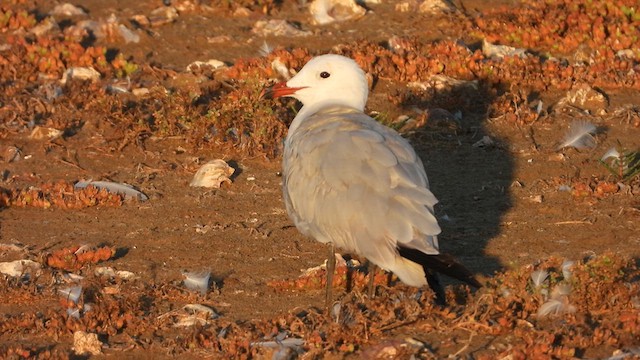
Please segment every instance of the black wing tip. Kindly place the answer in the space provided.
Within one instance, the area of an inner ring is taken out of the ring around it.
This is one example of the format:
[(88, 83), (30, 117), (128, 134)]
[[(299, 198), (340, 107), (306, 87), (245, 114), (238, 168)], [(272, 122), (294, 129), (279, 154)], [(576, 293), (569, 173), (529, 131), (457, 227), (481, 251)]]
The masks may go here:
[(432, 271), (438, 272), (468, 284), (476, 288), (480, 288), (484, 286), (477, 280), (472, 272), (450, 255), (445, 253), (434, 255), (425, 254), (418, 250), (409, 248), (399, 247), (398, 249), (401, 256), (419, 264), (425, 269), (425, 273)]

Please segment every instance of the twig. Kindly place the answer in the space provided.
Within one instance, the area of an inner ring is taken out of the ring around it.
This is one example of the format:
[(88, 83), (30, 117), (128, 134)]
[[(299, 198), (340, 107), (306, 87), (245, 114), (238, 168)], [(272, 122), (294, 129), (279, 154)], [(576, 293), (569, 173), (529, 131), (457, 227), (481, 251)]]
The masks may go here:
[(572, 221), (567, 221), (555, 222), (554, 225), (562, 225), (579, 224), (587, 224), (591, 225), (594, 224), (590, 221), (582, 221), (574, 220)]
[(454, 354), (450, 355), (449, 354), (449, 358), (458, 358), (458, 357), (462, 352), (466, 351), (469, 347), (473, 338), (476, 334), (475, 332), (468, 330), (470, 331), (470, 335), (469, 338), (464, 346)]

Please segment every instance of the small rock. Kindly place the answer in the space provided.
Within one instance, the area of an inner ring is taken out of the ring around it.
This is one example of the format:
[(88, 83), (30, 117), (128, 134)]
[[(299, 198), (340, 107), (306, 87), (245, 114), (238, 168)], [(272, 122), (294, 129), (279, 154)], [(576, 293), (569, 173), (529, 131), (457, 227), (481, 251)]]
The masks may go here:
[(63, 135), (64, 131), (58, 129), (36, 126), (32, 131), (29, 137), (35, 140), (43, 140), (41, 139), (53, 140)]
[(572, 89), (568, 91), (564, 97), (558, 101), (554, 107), (554, 110), (568, 106), (572, 106), (587, 111), (591, 114), (601, 115), (607, 112), (605, 110), (609, 105), (609, 100), (605, 94), (585, 83), (583, 83), (573, 87)]
[(98, 339), (97, 333), (89, 333), (82, 331), (76, 331), (74, 334), (74, 341), (73, 348), (74, 352), (78, 355), (98, 355), (102, 354), (102, 347), (103, 343)]
[(495, 143), (492, 138), (489, 138), (491, 137), (484, 135), (481, 140), (478, 141), (471, 146), (476, 147), (481, 147), (481, 148), (494, 146), (496, 144)]
[(271, 36), (296, 37), (308, 36), (312, 34), (310, 31), (305, 31), (301, 30), (292, 24), (284, 20), (279, 20), (273, 19), (271, 20), (260, 20), (255, 23), (252, 32), (259, 35), (266, 36), (270, 35)]
[(239, 7), (233, 12), (233, 16), (236, 17), (248, 17), (252, 14), (251, 10), (245, 7)]
[(93, 82), (100, 80), (101, 74), (91, 67), (71, 67), (66, 70), (62, 77), (60, 81), (64, 86), (69, 79), (80, 80), (89, 80)]
[(81, 8), (69, 3), (57, 4), (52, 10), (51, 10), (49, 14), (55, 16), (73, 17), (74, 16), (87, 16), (87, 13)]
[(9, 262), (0, 262), (0, 273), (13, 277), (20, 277), (26, 274), (33, 272), (37, 273), (40, 271), (41, 265), (34, 261), (25, 259), (23, 260), (17, 260)]
[(395, 10), (399, 12), (417, 12), (427, 14), (439, 14), (447, 12), (452, 12), (456, 10), (456, 8), (450, 1), (446, 0), (410, 0), (399, 3), (396, 3)]
[(30, 31), (33, 34), (37, 37), (40, 37), (46, 34), (55, 30), (60, 30), (60, 29), (56, 21), (52, 17), (48, 17), (37, 25), (33, 27)]
[(437, 14), (451, 12), (455, 12), (456, 8), (453, 3), (447, 0), (425, 0), (420, 4), (418, 9), (420, 13), (433, 14)]
[(409, 87), (414, 88), (418, 88), (422, 90), (434, 89), (439, 90), (451, 90), (455, 88), (467, 87), (476, 90), (478, 89), (478, 81), (476, 80), (469, 81), (456, 79), (445, 75), (435, 75), (430, 77), (427, 81), (419, 82), (411, 82), (406, 85)]
[(150, 92), (151, 91), (147, 88), (137, 88), (132, 90), (132, 94), (136, 96), (144, 96), (149, 94)]
[(177, 9), (173, 7), (169, 6), (164, 6), (153, 10), (148, 18), (150, 26), (156, 27), (168, 24), (173, 22), (177, 19), (179, 15)]
[(186, 70), (190, 72), (196, 72), (204, 70), (205, 68), (209, 68), (213, 71), (223, 69), (227, 67), (225, 63), (221, 61), (215, 59), (211, 59), (205, 62), (201, 61), (197, 61), (193, 62), (186, 67)]
[(530, 196), (529, 199), (531, 202), (538, 203), (542, 203), (543, 201), (543, 196), (541, 195), (536, 195), (534, 196)]
[(140, 14), (131, 17), (130, 20), (136, 25), (140, 27), (149, 27), (151, 24), (149, 19), (147, 16)]
[(114, 278), (116, 277), (125, 280), (133, 280), (139, 278), (133, 272), (122, 270), (116, 270), (111, 267), (99, 267), (94, 270), (95, 275), (108, 277), (110, 278)]
[(121, 24), (119, 24), (117, 28), (121, 36), (125, 41), (125, 43), (138, 43), (140, 40), (140, 35), (126, 27), (125, 25)]
[(354, 0), (316, 0), (309, 6), (309, 10), (313, 18), (313, 22), (318, 25), (324, 25), (336, 22), (358, 19), (365, 15), (366, 9), (361, 6)]
[(16, 161), (19, 161), (21, 157), (21, 153), (20, 149), (14, 146), (7, 146), (4, 150), (2, 156), (3, 160), (8, 163)]
[(494, 45), (483, 39), (482, 47), (482, 51), (485, 57), (490, 58), (503, 58), (506, 56), (515, 56), (523, 58), (527, 56), (525, 49), (517, 48), (509, 46), (503, 45)]
[(616, 52), (616, 56), (621, 58), (626, 57), (624, 58), (634, 59), (635, 57), (635, 53), (633, 49), (623, 49)]

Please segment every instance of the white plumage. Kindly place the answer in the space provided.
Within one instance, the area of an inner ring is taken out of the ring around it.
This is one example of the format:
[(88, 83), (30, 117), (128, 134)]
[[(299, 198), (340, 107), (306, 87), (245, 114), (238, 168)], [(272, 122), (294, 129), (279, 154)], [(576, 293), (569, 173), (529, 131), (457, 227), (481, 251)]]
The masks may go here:
[(395, 131), (377, 122), (363, 112), (368, 94), (368, 85), (365, 74), (353, 60), (337, 55), (323, 55), (310, 60), (295, 77), (268, 90), (268, 97), (291, 96), (302, 102), (303, 106), (291, 124), (285, 143), (283, 159), (283, 191), (287, 212), (297, 227), (302, 233), (323, 243), (331, 243), (349, 252), (361, 255), (380, 267), (396, 274), (401, 281), (411, 286), (422, 286), (428, 283), (423, 266), (400, 255), (399, 248), (413, 249), (427, 255), (439, 255), (437, 235), (441, 232), (432, 209), (438, 200), (430, 191), (424, 167), (411, 145)]

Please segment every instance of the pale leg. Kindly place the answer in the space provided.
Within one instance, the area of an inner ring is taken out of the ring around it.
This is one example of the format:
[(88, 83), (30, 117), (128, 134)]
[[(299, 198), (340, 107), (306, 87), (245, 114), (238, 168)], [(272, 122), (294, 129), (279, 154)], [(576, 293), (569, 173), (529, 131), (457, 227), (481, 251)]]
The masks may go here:
[(369, 299), (373, 299), (375, 296), (375, 292), (374, 281), (375, 275), (377, 268), (376, 266), (373, 262), (369, 261), (368, 266), (369, 281), (368, 282), (368, 295)]
[(333, 301), (332, 294), (333, 284), (333, 280), (335, 269), (335, 247), (332, 242), (329, 247), (330, 253), (327, 262), (326, 271), (327, 269), (326, 298), (326, 305), (327, 311), (330, 311)]

